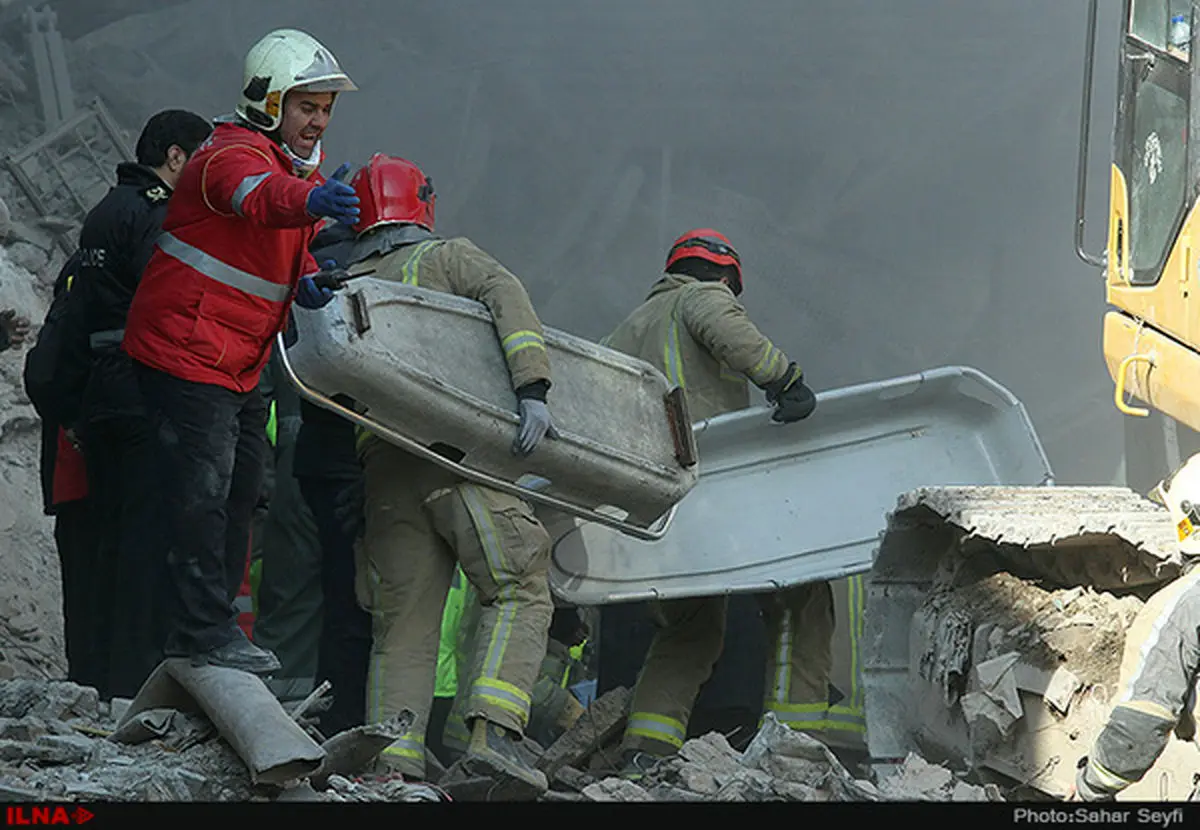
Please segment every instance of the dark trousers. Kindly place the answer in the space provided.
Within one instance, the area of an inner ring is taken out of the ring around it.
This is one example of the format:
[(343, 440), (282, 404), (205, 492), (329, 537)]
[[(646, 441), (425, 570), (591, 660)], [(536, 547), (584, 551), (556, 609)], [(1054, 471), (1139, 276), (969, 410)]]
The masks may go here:
[(102, 629), (106, 644), (107, 694), (132, 699), (161, 659), (167, 633), (164, 610), (172, 605), (167, 567), (167, 548), (163, 493), (157, 475), (157, 440), (150, 419), (141, 415), (113, 416), (87, 424), (83, 437), (90, 487), (99, 516), (105, 518), (100, 527), (99, 564), (93, 589), (99, 602), (104, 603)]
[(356, 483), (352, 478), (299, 477), (300, 488), (317, 525), (322, 552), (321, 572), (323, 599), (322, 625), (317, 665), (317, 682), (328, 679), (333, 687), (334, 703), (321, 719), (322, 730), (327, 736), (365, 723), (366, 684), (372, 637), (371, 616), (358, 605), (355, 590), (354, 534), (346, 532), (335, 512), (339, 494)]
[(159, 470), (169, 534), (169, 571), (177, 593), (165, 653), (180, 656), (211, 651), (240, 637), (233, 600), (242, 582), (249, 550), (252, 516), (260, 491), (268, 442), (266, 434), (267, 409), (257, 389), (242, 394), (217, 386), (186, 381), (136, 363), (142, 395), (155, 420)]
[(97, 634), (102, 630), (95, 619), (95, 591), (93, 587), (97, 572), (99, 524), (96, 520), (93, 501), (88, 498), (56, 505), (54, 534), (61, 572), (65, 646), (69, 681), (95, 688), (103, 693), (106, 685), (104, 651), (97, 641)]

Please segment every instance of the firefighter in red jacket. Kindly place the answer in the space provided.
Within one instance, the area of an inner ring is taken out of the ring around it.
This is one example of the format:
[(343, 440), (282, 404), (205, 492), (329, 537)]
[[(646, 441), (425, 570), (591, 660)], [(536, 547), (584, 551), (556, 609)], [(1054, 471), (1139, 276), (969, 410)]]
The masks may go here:
[(267, 410), (257, 387), (276, 334), (284, 330), (293, 298), (304, 307), (319, 307), (333, 297), (313, 280), (319, 269), (307, 250), (322, 217), (353, 225), (359, 214), (353, 189), (339, 180), (348, 165), (326, 182), (317, 171), (323, 157), (321, 142), (337, 93), (356, 89), (333, 55), (309, 34), (294, 30), (272, 31), (250, 49), (245, 62), (244, 85), (236, 114), (218, 119), (214, 131), (185, 167), (166, 215), (156, 249), (144, 272), (127, 317), (123, 348), (134, 360), (141, 390), (157, 424), (162, 480), (171, 530), (169, 560), (175, 594), (166, 656), (265, 674), (279, 669), (275, 655), (252, 644), (237, 624), (233, 602), (245, 571), (252, 515), (261, 484), (267, 444)]

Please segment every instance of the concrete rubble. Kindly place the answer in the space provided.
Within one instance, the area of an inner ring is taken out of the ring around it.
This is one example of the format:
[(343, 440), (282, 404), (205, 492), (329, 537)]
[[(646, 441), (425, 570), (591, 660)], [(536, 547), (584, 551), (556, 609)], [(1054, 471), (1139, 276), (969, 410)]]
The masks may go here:
[[(328, 751), (319, 771), (300, 773), (292, 780), (255, 784), (246, 763), (202, 712), (131, 706), (129, 701), (100, 702), (94, 690), (63, 681), (19, 679), (0, 681), (0, 799), (8, 801), (149, 801), (418, 802), (488, 800), (494, 781), (454, 779), (453, 770), (429, 782), (407, 782), (396, 776), (374, 776), (372, 763), (387, 736), (402, 724), (361, 727), (321, 741), (323, 750), (343, 745), (342, 751)], [(601, 731), (611, 740), (569, 753), (564, 748), (581, 745), (578, 735), (564, 734), (548, 751), (529, 744), (530, 759), (551, 770), (551, 789), (543, 801), (878, 801), (901, 800), (964, 801), (1004, 800), (993, 785), (975, 787), (948, 770), (911, 755), (899, 768), (874, 782), (854, 776), (830, 749), (813, 737), (787, 729), (770, 715), (744, 753), (736, 752), (718, 732), (689, 740), (675, 758), (663, 760), (637, 783), (616, 778), (620, 736), (630, 692), (621, 688), (591, 706), (591, 724), (581, 724), (578, 733)], [(574, 766), (561, 763), (569, 755)]]

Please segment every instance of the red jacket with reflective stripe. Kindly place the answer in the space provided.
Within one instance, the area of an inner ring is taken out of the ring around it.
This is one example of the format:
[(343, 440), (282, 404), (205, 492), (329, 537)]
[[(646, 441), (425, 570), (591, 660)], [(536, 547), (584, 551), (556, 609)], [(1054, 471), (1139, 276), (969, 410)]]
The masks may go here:
[(244, 392), (256, 387), (275, 335), (283, 329), (299, 277), (319, 270), (308, 249), (318, 221), (306, 212), (307, 195), (323, 177), (298, 178), (282, 149), (260, 132), (231, 123), (220, 124), (187, 164), (170, 201), (156, 249), (144, 271), (128, 313), (123, 344), (126, 352), (138, 361), (179, 378)]

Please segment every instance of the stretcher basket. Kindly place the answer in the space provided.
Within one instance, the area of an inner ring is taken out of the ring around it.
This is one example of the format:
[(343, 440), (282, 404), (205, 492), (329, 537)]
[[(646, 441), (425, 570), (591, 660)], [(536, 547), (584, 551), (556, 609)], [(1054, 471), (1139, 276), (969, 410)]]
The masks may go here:
[[(650, 364), (576, 336), (549, 328), (544, 330), (553, 383), (547, 400), (559, 438), (545, 438), (527, 459), (510, 451), (519, 426), (518, 404), (492, 317), (482, 303), (429, 289), (362, 276), (347, 283), (321, 310), (294, 309), (294, 339), (280, 336), (279, 351), (284, 370), (302, 397), (378, 434), (380, 438), (474, 482), (527, 499), (532, 503), (648, 541), (663, 538), (675, 506), (698, 481), (696, 446), (683, 392)], [(333, 399), (344, 394), (355, 401), (353, 409)]]

